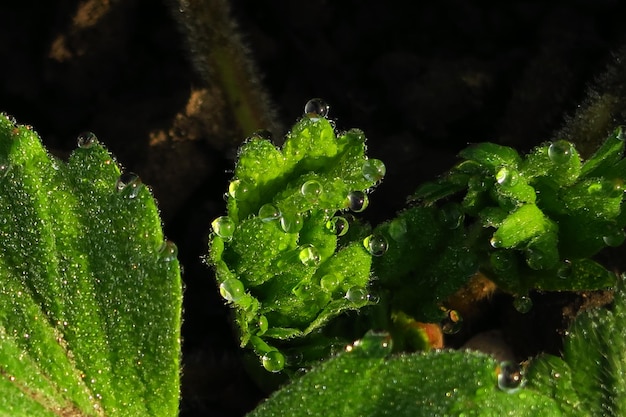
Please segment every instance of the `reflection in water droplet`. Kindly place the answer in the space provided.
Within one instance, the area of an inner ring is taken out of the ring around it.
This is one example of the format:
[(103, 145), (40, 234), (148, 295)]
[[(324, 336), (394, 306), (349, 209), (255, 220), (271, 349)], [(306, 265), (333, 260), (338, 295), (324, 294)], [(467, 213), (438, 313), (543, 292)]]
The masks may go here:
[(320, 255), (318, 250), (312, 245), (306, 245), (301, 248), (299, 254), (299, 258), (303, 265), (311, 267), (318, 265), (320, 262)]
[(259, 218), (264, 222), (268, 222), (279, 219), (281, 215), (279, 209), (275, 206), (271, 204), (265, 204), (260, 207), (258, 214)]
[(268, 320), (267, 320), (266, 316), (262, 315), (258, 318), (257, 325), (257, 335), (262, 335), (268, 330), (269, 326)]
[(490, 240), (490, 243), (493, 248), (498, 248), (502, 247), (502, 240), (499, 238), (495, 236), (495, 233)]
[(570, 142), (563, 140), (558, 140), (550, 145), (548, 149), (548, 155), (551, 161), (558, 164), (562, 164), (568, 162), (572, 155), (572, 145)]
[(572, 273), (572, 266), (571, 261), (567, 260), (565, 260), (562, 265), (558, 268), (557, 272), (557, 276), (562, 279), (566, 279), (570, 277)]
[(339, 237), (344, 235), (348, 232), (349, 228), (349, 222), (344, 217), (338, 216), (334, 216), (326, 223), (326, 227), (330, 232), (335, 234)]
[(339, 285), (342, 280), (341, 276), (337, 274), (330, 273), (323, 276), (320, 280), (320, 286), (322, 290), (329, 293), (334, 291)]
[(98, 141), (97, 137), (94, 133), (90, 132), (83, 132), (77, 136), (77, 146), (80, 148), (87, 149), (92, 147), (98, 143)]
[(362, 304), (368, 301), (368, 293), (366, 289), (362, 287), (354, 286), (349, 289), (346, 293), (345, 298), (355, 304)]
[(363, 240), (363, 244), (370, 254), (374, 256), (381, 256), (387, 251), (388, 247), (388, 243), (384, 236), (378, 234), (370, 235)]
[(509, 361), (504, 361), (499, 364), (497, 372), (497, 383), (499, 388), (506, 393), (514, 393), (523, 387), (524, 383), (523, 373), (519, 365)]
[(608, 246), (615, 247), (621, 246), (625, 239), (625, 235), (624, 230), (617, 228), (619, 229), (609, 231), (603, 238), (604, 243)]
[(322, 184), (315, 180), (309, 180), (304, 183), (301, 188), (301, 194), (309, 201), (313, 202), (317, 201), (323, 190)]
[(291, 214), (283, 213), (280, 219), (281, 227), (286, 233), (298, 233), (302, 229), (303, 225), (303, 220), (302, 215), (298, 214), (299, 213)]
[(247, 181), (238, 179), (230, 182), (229, 186), (228, 193), (231, 197), (237, 200), (245, 200), (250, 194), (252, 187)]
[(405, 218), (396, 218), (390, 222), (388, 229), (388, 233), (392, 239), (399, 242), (403, 241), (407, 239), (407, 226)]
[(170, 240), (165, 240), (161, 245), (158, 251), (160, 259), (163, 261), (168, 262), (176, 259), (178, 252), (177, 246)]
[(220, 293), (222, 297), (228, 301), (232, 302), (236, 302), (242, 298), (245, 294), (245, 289), (243, 283), (237, 279), (233, 278), (229, 278), (220, 284)]
[(347, 207), (354, 212), (360, 212), (364, 211), (367, 207), (369, 203), (368, 196), (364, 192), (360, 191), (353, 191), (348, 194), (347, 199)]
[(321, 117), (325, 117), (329, 114), (330, 107), (323, 99), (319, 98), (312, 98), (305, 104), (304, 113), (307, 116), (312, 119)]
[(285, 361), (284, 355), (277, 350), (273, 350), (266, 353), (262, 356), (262, 362), (263, 366), (267, 371), (272, 372), (277, 372), (281, 371), (284, 367)]
[(386, 168), (384, 164), (381, 160), (375, 159), (369, 159), (364, 162), (362, 168), (362, 172), (363, 176), (366, 180), (374, 183), (382, 180), (386, 173)]
[(352, 345), (346, 346), (346, 351), (361, 355), (365, 357), (376, 358), (383, 358), (388, 356), (392, 352), (393, 346), (391, 335), (388, 332), (369, 330), (362, 338), (354, 342)]
[(115, 188), (118, 193), (127, 198), (133, 199), (133, 198), (137, 197), (142, 186), (142, 182), (138, 175), (131, 172), (121, 174), (118, 180), (117, 180)]
[(515, 295), (513, 301), (513, 306), (518, 312), (523, 314), (528, 313), (532, 309), (533, 305), (532, 299), (526, 295)]
[(504, 187), (511, 187), (517, 184), (519, 179), (519, 175), (514, 169), (507, 167), (503, 167), (496, 173), (496, 181)]
[(445, 319), (442, 321), (441, 326), (443, 333), (448, 334), (455, 334), (459, 332), (462, 328), (463, 320), (462, 316), (455, 310), (449, 310)]
[(461, 226), (465, 218), (465, 216), (460, 204), (456, 203), (449, 203), (444, 205), (438, 213), (438, 217), (440, 221), (450, 229), (455, 229)]
[(222, 216), (213, 220), (211, 224), (213, 231), (220, 237), (226, 241), (230, 241), (234, 234), (236, 227), (235, 222), (228, 216)]

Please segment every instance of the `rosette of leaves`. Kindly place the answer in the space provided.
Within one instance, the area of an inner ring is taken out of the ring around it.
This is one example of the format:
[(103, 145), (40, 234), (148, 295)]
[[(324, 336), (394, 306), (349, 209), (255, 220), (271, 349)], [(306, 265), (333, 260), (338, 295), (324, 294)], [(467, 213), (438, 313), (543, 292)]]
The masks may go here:
[(511, 148), (491, 143), (483, 143), (471, 146), (459, 154), (464, 160), (436, 181), (421, 186), (413, 197), (417, 204), (401, 213), (394, 219), (379, 226), (375, 231), (389, 240), (389, 249), (385, 256), (375, 260), (374, 267), (381, 286), (391, 289), (396, 307), (418, 317), (432, 320), (442, 313), (438, 306), (469, 280), (479, 270), (504, 290), (522, 297), (530, 290), (591, 290), (611, 287), (615, 282), (615, 275), (590, 258), (606, 246), (617, 246), (623, 244), (626, 213), (622, 210), (624, 193), (623, 180), (626, 176), (622, 130), (618, 127), (592, 157), (584, 162), (571, 142), (561, 140), (539, 146), (524, 157)]
[[(333, 124), (325, 118), (329, 106), (315, 98), (307, 103), (304, 117), (292, 128), (281, 148), (277, 148), (271, 141), (258, 135), (247, 140), (240, 149), (234, 173), (227, 195), (228, 214), (215, 219), (210, 240), (209, 262), (214, 267), (221, 294), (234, 309), (241, 345), (253, 347), (267, 370), (279, 372), (285, 365), (285, 349), (292, 343), (301, 343), (301, 338), (315, 338), (324, 324), (344, 311), (358, 309), (372, 303), (369, 291), (371, 255), (362, 242), (368, 238), (368, 228), (351, 219), (345, 211), (360, 212), (368, 205), (367, 191), (383, 178), (386, 169), (381, 161), (366, 158), (364, 133), (355, 129), (336, 136)], [(316, 340), (312, 349), (332, 345)], [(306, 355), (299, 360), (308, 361), (307, 348), (301, 348)]]
[(37, 417), (42, 416), (174, 416), (178, 414), (180, 351), (181, 280), (175, 245), (164, 240), (155, 200), (136, 175), (120, 174), (120, 168), (92, 134), (80, 135), (78, 148), (72, 153), (67, 163), (50, 156), (31, 127), (18, 125), (6, 115), (0, 115), (0, 312), (0, 415)]

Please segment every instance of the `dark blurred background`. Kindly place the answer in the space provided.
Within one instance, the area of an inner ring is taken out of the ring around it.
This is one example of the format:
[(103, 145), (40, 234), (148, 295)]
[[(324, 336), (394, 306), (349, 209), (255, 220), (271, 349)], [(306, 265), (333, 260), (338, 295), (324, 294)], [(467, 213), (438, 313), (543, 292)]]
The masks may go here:
[[(492, 7), (492, 2), (454, 0), (435, 2), (378, 1), (232, 1), (232, 14), (251, 53), (278, 123), (285, 131), (302, 113), (305, 102), (312, 97), (323, 97), (331, 106), (330, 118), (335, 119), (339, 130), (360, 127), (368, 137), (369, 155), (387, 162), (387, 178), (371, 197), (366, 217), (374, 223), (392, 217), (419, 183), (436, 177), (454, 163), (456, 153), (470, 142), (492, 141), (525, 150), (551, 137), (584, 100), (588, 87), (603, 71), (625, 39), (624, 13), (626, 5), (619, 1), (508, 1)], [(183, 416), (239, 416), (252, 409), (264, 395), (243, 371), (227, 309), (219, 297), (210, 270), (202, 262), (212, 219), (224, 213), (223, 197), (237, 144), (247, 136), (228, 124), (218, 86), (208, 85), (192, 65), (194, 57), (175, 18), (174, 3), (139, 0), (64, 0), (40, 2), (29, 1), (0, 3), (0, 110), (15, 116), (20, 123), (33, 125), (56, 156), (64, 157), (75, 147), (76, 135), (85, 130), (94, 131), (125, 168), (138, 173), (158, 198), (167, 236), (178, 244), (185, 282)]]

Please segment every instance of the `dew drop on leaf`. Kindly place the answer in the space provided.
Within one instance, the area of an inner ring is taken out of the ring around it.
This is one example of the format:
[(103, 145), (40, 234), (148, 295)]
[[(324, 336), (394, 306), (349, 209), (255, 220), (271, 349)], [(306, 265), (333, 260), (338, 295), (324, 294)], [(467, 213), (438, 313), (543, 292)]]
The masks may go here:
[(381, 160), (375, 159), (369, 159), (364, 162), (362, 168), (362, 172), (363, 176), (366, 180), (374, 183), (382, 180), (386, 173), (386, 168), (384, 164)]
[(393, 240), (400, 242), (406, 240), (407, 236), (407, 226), (405, 218), (396, 218), (390, 222), (388, 229), (388, 233)]
[(140, 178), (137, 174), (130, 172), (121, 174), (116, 183), (115, 187), (117, 192), (123, 196), (131, 199), (135, 198), (138, 194), (142, 186), (142, 182)]
[(571, 261), (567, 260), (565, 260), (557, 270), (557, 276), (562, 279), (566, 279), (570, 277), (572, 273), (572, 266)]
[(557, 164), (563, 164), (569, 161), (572, 155), (572, 145), (570, 142), (563, 140), (558, 140), (550, 145), (548, 149), (548, 155), (551, 161)]
[(298, 256), (303, 265), (311, 267), (318, 265), (320, 261), (320, 255), (318, 250), (312, 245), (306, 245), (301, 248)]
[(625, 238), (624, 230), (620, 229), (615, 229), (617, 230), (612, 230), (606, 234), (603, 238), (604, 243), (608, 246), (614, 247), (618, 247), (624, 242)]
[(235, 278), (230, 278), (220, 284), (220, 293), (222, 297), (228, 301), (232, 302), (236, 302), (242, 298), (245, 294), (245, 290), (244, 286), (242, 282)]
[(391, 335), (387, 332), (370, 330), (360, 339), (354, 342), (353, 344), (346, 347), (346, 351), (362, 355), (366, 357), (377, 358), (383, 358), (388, 356), (392, 352), (393, 346)]
[(284, 367), (285, 359), (283, 354), (276, 350), (272, 350), (264, 354), (261, 359), (262, 360), (262, 364), (265, 369), (270, 372), (277, 372), (281, 371)]
[(171, 240), (165, 240), (161, 245), (158, 251), (160, 259), (163, 261), (168, 262), (177, 258), (178, 252), (177, 246)]
[(250, 194), (251, 189), (251, 185), (245, 180), (238, 179), (230, 182), (228, 190), (229, 195), (236, 200), (240, 200), (242, 201), (246, 199)]
[(279, 219), (281, 215), (280, 211), (277, 207), (273, 205), (268, 203), (261, 206), (258, 213), (259, 218), (264, 222), (268, 222), (273, 221)]
[(509, 361), (504, 361), (499, 364), (497, 372), (497, 382), (499, 389), (507, 393), (514, 393), (523, 387), (524, 380), (522, 371), (519, 365)]
[(500, 248), (502, 245), (502, 240), (498, 238), (494, 235), (490, 240), (490, 245), (494, 248)]
[(319, 98), (312, 98), (305, 104), (304, 111), (305, 115), (310, 118), (313, 119), (321, 117), (325, 117), (329, 114), (330, 107), (323, 99)]
[(281, 227), (285, 233), (298, 233), (302, 229), (303, 225), (303, 219), (301, 214), (295, 213), (296, 214), (282, 213), (280, 220)]
[(335, 234), (339, 237), (344, 235), (348, 232), (349, 228), (349, 222), (343, 217), (339, 216), (335, 216), (330, 219), (326, 222), (326, 227), (330, 232)]
[(328, 293), (333, 292), (339, 285), (342, 280), (338, 274), (330, 273), (323, 276), (320, 280), (320, 286), (322, 290)]
[(313, 202), (317, 201), (323, 190), (322, 184), (318, 181), (314, 180), (309, 180), (304, 183), (301, 187), (300, 192), (308, 201)]
[(446, 316), (441, 324), (441, 328), (444, 334), (456, 334), (462, 329), (463, 319), (459, 312), (455, 310), (448, 310)]
[(496, 181), (504, 187), (511, 187), (517, 184), (519, 179), (519, 175), (514, 169), (507, 167), (502, 167), (496, 174)]
[(268, 330), (269, 326), (268, 320), (265, 315), (260, 315), (257, 321), (257, 335), (262, 335)]
[(349, 289), (346, 293), (345, 298), (353, 303), (357, 304), (361, 304), (365, 303), (368, 299), (368, 293), (366, 289), (362, 287), (354, 286)]
[(528, 313), (532, 309), (533, 305), (532, 299), (526, 295), (515, 295), (513, 299), (513, 306), (518, 312), (523, 314)]
[(449, 203), (444, 205), (438, 213), (438, 217), (440, 221), (450, 229), (456, 229), (461, 226), (465, 218), (464, 212), (459, 204), (455, 203)]
[(367, 196), (364, 192), (360, 191), (353, 191), (348, 194), (347, 199), (347, 206), (351, 211), (356, 212), (361, 212), (365, 210), (369, 204), (369, 200)]
[(77, 140), (77, 145), (79, 148), (86, 149), (90, 148), (97, 144), (98, 142), (97, 136), (94, 133), (90, 132), (83, 132), (78, 135)]
[(387, 251), (388, 247), (388, 243), (385, 237), (381, 235), (377, 234), (367, 236), (363, 241), (363, 244), (366, 249), (371, 255), (376, 256), (381, 256)]
[(228, 216), (221, 216), (213, 220), (211, 224), (214, 233), (226, 241), (231, 240), (235, 231), (236, 227), (235, 222)]

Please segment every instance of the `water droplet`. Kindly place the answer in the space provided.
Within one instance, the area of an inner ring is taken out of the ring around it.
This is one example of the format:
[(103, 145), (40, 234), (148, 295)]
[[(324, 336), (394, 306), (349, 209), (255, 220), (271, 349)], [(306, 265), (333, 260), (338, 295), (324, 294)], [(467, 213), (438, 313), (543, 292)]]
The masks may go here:
[(462, 328), (463, 320), (462, 316), (455, 310), (448, 310), (446, 318), (442, 321), (441, 326), (443, 333), (448, 334), (455, 334), (459, 332)]
[(392, 239), (399, 242), (403, 241), (407, 239), (407, 226), (405, 218), (396, 218), (390, 222), (388, 229), (388, 233)]
[(440, 221), (450, 229), (455, 229), (461, 226), (465, 218), (465, 215), (460, 205), (456, 203), (449, 203), (444, 205), (438, 213), (438, 217)]
[(535, 247), (536, 248), (528, 248), (525, 254), (526, 258), (526, 262), (529, 267), (534, 270), (539, 270), (544, 269), (547, 265), (546, 264), (549, 260), (543, 251)]
[(285, 356), (275, 349), (264, 354), (261, 359), (263, 367), (268, 371), (273, 373), (281, 371), (284, 367), (285, 361)]
[(90, 132), (83, 132), (77, 136), (77, 146), (80, 148), (87, 149), (92, 147), (98, 143), (98, 141), (97, 137), (94, 133)]
[(301, 187), (301, 194), (309, 201), (313, 202), (317, 201), (323, 190), (322, 184), (315, 180), (309, 180), (304, 183)]
[(347, 199), (347, 207), (354, 212), (360, 212), (364, 211), (367, 207), (369, 203), (368, 196), (364, 192), (360, 191), (353, 191), (348, 194)]
[(369, 330), (362, 338), (356, 341), (350, 346), (346, 347), (346, 351), (362, 355), (366, 357), (375, 358), (383, 358), (388, 356), (392, 352), (393, 346), (391, 335), (388, 332)]
[(287, 233), (298, 233), (302, 229), (303, 225), (303, 220), (302, 215), (298, 214), (299, 213), (291, 214), (283, 213), (280, 219), (281, 228)]
[(256, 131), (251, 135), (249, 139), (255, 139), (253, 138), (259, 139), (263, 139), (271, 142), (273, 139), (273, 135), (270, 130), (263, 129), (261, 129)]
[(386, 172), (386, 168), (384, 164), (381, 160), (375, 159), (369, 159), (364, 162), (362, 169), (362, 173), (364, 178), (368, 181), (375, 183), (381, 180), (385, 176)]
[(624, 230), (620, 229), (612, 230), (607, 233), (603, 238), (604, 243), (608, 246), (615, 247), (622, 245), (626, 237)]
[(2, 159), (1, 161), (0, 159), (0, 179), (2, 179), (6, 177), (11, 169), (11, 165), (9, 161), (7, 160)]
[(299, 258), (303, 265), (311, 267), (318, 265), (320, 261), (320, 255), (318, 250), (312, 245), (306, 245), (301, 248), (299, 254)]
[(498, 237), (495, 236), (495, 233), (490, 240), (490, 244), (493, 248), (497, 248), (495, 249), (502, 247), (502, 240)]
[(514, 393), (523, 387), (524, 383), (523, 373), (519, 365), (509, 361), (502, 361), (497, 368), (497, 379), (498, 387), (503, 391), (507, 393)]
[(116, 183), (115, 187), (118, 193), (119, 193), (125, 197), (133, 199), (137, 196), (142, 186), (142, 182), (138, 175), (131, 172), (121, 174)]
[(526, 295), (515, 295), (513, 299), (513, 306), (518, 312), (523, 314), (527, 313), (531, 310), (533, 306), (533, 302), (531, 298)]
[(320, 286), (323, 291), (330, 293), (334, 291), (338, 287), (342, 280), (342, 277), (336, 274), (331, 273), (323, 276), (320, 280)]
[(517, 184), (519, 179), (519, 175), (514, 169), (507, 167), (503, 167), (496, 173), (496, 181), (501, 185), (505, 187), (511, 187)]
[(363, 240), (363, 244), (370, 254), (374, 256), (381, 256), (387, 251), (388, 247), (388, 243), (385, 237), (379, 234), (370, 235)]
[(245, 200), (250, 194), (252, 187), (247, 181), (238, 179), (230, 182), (229, 186), (228, 193), (231, 197), (237, 200)]
[(570, 277), (572, 273), (572, 265), (571, 261), (567, 260), (566, 259), (558, 269), (557, 272), (557, 276), (562, 279), (566, 279)]
[(344, 217), (338, 216), (333, 216), (326, 224), (326, 228), (332, 233), (336, 234), (338, 237), (343, 236), (348, 232), (349, 228), (349, 222)]
[(177, 258), (178, 252), (177, 246), (171, 240), (165, 240), (161, 245), (158, 251), (160, 259), (163, 261), (168, 262)]
[(220, 237), (226, 241), (230, 241), (234, 234), (236, 227), (235, 222), (228, 216), (222, 216), (213, 220), (211, 224), (213, 231)]
[(558, 164), (562, 164), (568, 162), (572, 155), (572, 145), (570, 142), (563, 140), (558, 140), (550, 145), (548, 149), (548, 155), (551, 161)]
[(346, 293), (345, 298), (355, 304), (363, 304), (368, 301), (368, 293), (366, 289), (362, 287), (354, 286), (349, 289)]
[(305, 115), (314, 120), (321, 117), (325, 118), (329, 114), (330, 107), (323, 99), (319, 98), (313, 98), (308, 101), (305, 105), (304, 110)]
[(281, 214), (279, 209), (275, 206), (271, 204), (265, 204), (260, 207), (258, 214), (259, 218), (264, 222), (268, 222), (276, 220), (280, 218)]
[(228, 301), (232, 302), (236, 302), (242, 298), (245, 294), (245, 289), (243, 283), (237, 279), (233, 278), (229, 278), (220, 284), (220, 293), (222, 297)]
[(259, 336), (262, 335), (268, 330), (269, 326), (268, 320), (267, 320), (266, 316), (262, 315), (258, 317), (257, 324), (257, 333), (255, 333)]

